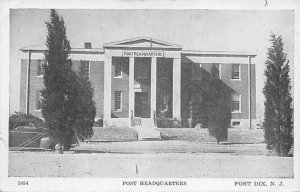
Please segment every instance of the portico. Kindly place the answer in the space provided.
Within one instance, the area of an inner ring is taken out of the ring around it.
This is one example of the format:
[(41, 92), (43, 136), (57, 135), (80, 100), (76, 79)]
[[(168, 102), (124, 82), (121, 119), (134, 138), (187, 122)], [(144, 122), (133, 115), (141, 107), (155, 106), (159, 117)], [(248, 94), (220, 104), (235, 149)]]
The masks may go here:
[[(150, 128), (155, 126), (155, 117), (165, 112), (172, 118), (180, 118), (181, 104), (180, 100), (181, 94), (180, 80), (181, 74), (181, 46), (146, 37), (140, 37), (132, 39), (109, 43), (104, 45), (105, 58), (104, 69), (104, 101), (103, 118), (105, 126), (125, 126), (132, 127), (139, 123), (141, 127), (148, 127)], [(160, 71), (164, 69), (164, 74)]]

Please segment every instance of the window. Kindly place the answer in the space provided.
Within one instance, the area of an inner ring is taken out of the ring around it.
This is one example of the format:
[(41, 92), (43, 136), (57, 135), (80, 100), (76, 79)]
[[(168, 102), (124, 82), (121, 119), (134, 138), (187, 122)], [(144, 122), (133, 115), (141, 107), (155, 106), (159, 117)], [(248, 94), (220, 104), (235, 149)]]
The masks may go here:
[(193, 63), (192, 64), (192, 80), (201, 80), (201, 64)]
[(221, 64), (213, 64), (211, 68), (211, 75), (214, 75), (214, 78), (217, 79), (221, 79)]
[(233, 64), (232, 67), (232, 79), (240, 79), (240, 64)]
[(41, 100), (42, 98), (40, 90), (37, 90), (36, 93), (36, 110), (41, 110), (42, 109)]
[(232, 95), (232, 112), (241, 112), (241, 95), (237, 94), (233, 94), (235, 95)]
[(115, 70), (114, 77), (117, 78), (121, 78), (122, 76), (122, 67), (121, 62), (120, 64), (119, 62), (115, 64)]
[(38, 60), (37, 67), (37, 76), (43, 76), (45, 72), (45, 61), (43, 60)]
[(232, 127), (236, 127), (240, 126), (240, 121), (232, 121)]
[(120, 91), (115, 91), (115, 110), (122, 110), (122, 92)]
[(89, 78), (90, 74), (90, 62), (88, 61), (81, 61), (81, 67), (83, 74), (83, 76)]
[(167, 111), (168, 109), (168, 93), (162, 93), (161, 97), (162, 107), (162, 111)]

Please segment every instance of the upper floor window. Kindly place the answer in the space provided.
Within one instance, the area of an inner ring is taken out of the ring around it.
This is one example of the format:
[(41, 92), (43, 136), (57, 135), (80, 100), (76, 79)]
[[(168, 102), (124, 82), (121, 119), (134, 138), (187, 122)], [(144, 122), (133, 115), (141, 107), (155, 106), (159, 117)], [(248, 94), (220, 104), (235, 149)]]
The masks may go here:
[(232, 64), (232, 79), (240, 79), (240, 64)]
[(115, 65), (114, 77), (120, 78), (121, 76), (122, 78), (122, 64), (119, 62), (118, 61)]
[(45, 61), (43, 60), (38, 60), (37, 63), (37, 76), (43, 76), (45, 72)]
[(213, 64), (211, 68), (211, 74), (215, 75), (215, 77), (213, 78), (220, 79), (221, 79), (221, 64)]
[(122, 92), (120, 91), (115, 91), (115, 110), (122, 110)]
[(84, 77), (85, 77), (89, 78), (90, 74), (90, 62), (88, 61), (81, 61), (81, 69)]
[(42, 91), (38, 90), (36, 92), (36, 110), (41, 110), (42, 108), (41, 101), (42, 99), (41, 92)]
[(239, 94), (233, 94), (232, 97), (232, 112), (241, 112), (241, 95)]
[(201, 64), (193, 63), (192, 64), (192, 80), (201, 80)]

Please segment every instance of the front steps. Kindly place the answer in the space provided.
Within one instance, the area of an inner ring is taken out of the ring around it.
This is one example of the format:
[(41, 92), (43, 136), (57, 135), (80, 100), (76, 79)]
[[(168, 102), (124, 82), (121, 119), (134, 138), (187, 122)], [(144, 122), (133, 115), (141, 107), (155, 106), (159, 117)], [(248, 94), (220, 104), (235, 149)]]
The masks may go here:
[(133, 127), (132, 128), (136, 130), (138, 134), (138, 140), (161, 140), (161, 136), (159, 131), (155, 129), (155, 127), (153, 119), (143, 119), (145, 118), (141, 119), (141, 124)]
[(135, 128), (138, 133), (138, 140), (161, 140), (161, 137), (160, 132), (155, 129), (151, 128)]

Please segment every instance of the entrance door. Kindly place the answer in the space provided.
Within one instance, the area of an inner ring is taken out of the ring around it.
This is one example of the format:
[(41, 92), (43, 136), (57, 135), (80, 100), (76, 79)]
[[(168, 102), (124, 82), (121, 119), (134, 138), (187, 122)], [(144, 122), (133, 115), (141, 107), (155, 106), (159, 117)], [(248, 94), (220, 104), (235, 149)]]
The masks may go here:
[(134, 116), (137, 117), (146, 118), (150, 118), (149, 108), (148, 99), (148, 92), (135, 92), (135, 107)]

